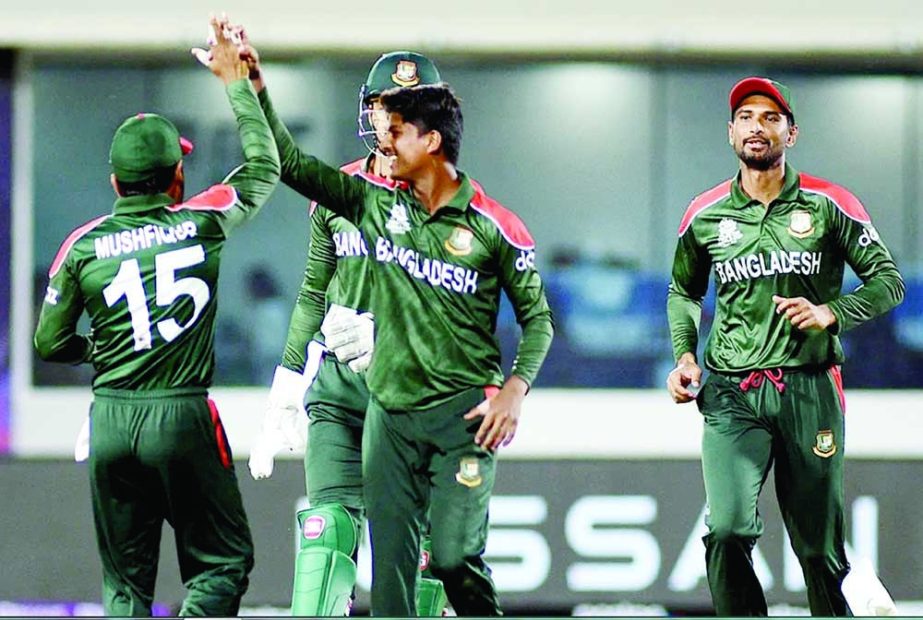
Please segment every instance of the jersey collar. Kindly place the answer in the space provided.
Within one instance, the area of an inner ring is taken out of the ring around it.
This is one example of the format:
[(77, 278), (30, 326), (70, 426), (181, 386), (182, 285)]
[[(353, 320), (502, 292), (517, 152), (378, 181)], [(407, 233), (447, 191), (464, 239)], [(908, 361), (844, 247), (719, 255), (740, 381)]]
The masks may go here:
[(448, 208), (463, 212), (468, 209), (471, 201), (474, 197), (476, 192), (467, 174), (459, 170), (457, 170), (461, 184), (456, 193), (448, 203), (442, 209)]
[[(795, 200), (800, 186), (800, 174), (790, 164), (786, 163), (783, 187), (779, 195), (773, 202), (787, 202)], [(736, 208), (743, 208), (751, 205), (751, 203), (760, 204), (754, 199), (748, 196), (742, 188), (740, 181), (741, 174), (739, 171), (735, 176), (731, 185), (730, 197), (731, 197), (732, 206)]]
[(117, 215), (122, 214), (139, 213), (153, 210), (171, 205), (175, 202), (170, 196), (164, 193), (159, 194), (130, 196), (128, 197), (120, 197), (114, 202), (113, 213)]

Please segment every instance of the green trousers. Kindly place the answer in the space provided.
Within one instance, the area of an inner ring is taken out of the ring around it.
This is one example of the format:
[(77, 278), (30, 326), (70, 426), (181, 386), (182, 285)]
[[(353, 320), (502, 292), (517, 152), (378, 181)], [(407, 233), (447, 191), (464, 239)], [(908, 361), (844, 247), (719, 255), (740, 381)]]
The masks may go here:
[(842, 392), (838, 368), (826, 370), (771, 370), (739, 375), (711, 374), (698, 395), (698, 405), (704, 417), (702, 463), (708, 509), (706, 519), (708, 533), (704, 538), (708, 579), (717, 616), (751, 616), (767, 614), (767, 602), (752, 565), (751, 551), (764, 528), (756, 505), (763, 485), (773, 468), (778, 503), (794, 551), (799, 560), (806, 580), (809, 606), (813, 615), (830, 616), (850, 615), (839, 586), (849, 569), (844, 546), (844, 508), (843, 469), (845, 440)]
[(482, 419), (467, 421), (462, 416), (486, 397), (483, 389), (470, 389), (443, 405), (424, 411), (401, 412), (387, 411), (372, 396), (366, 417), (366, 430), (363, 440), (364, 455), (363, 476), (373, 555), (372, 614), (380, 616), (410, 617), (415, 615), (415, 600), (421, 537), (428, 513), (432, 535), (432, 553), (429, 564), (432, 574), (443, 582), (450, 603), (459, 616), (495, 616), (501, 613), (494, 584), (483, 558), (488, 532), (488, 508), (495, 477), (495, 455), (474, 444), (474, 435)]
[(323, 361), (307, 395), (307, 405), (310, 423), (305, 461), (305, 479), (310, 505), (339, 504), (349, 509), (357, 518), (361, 519), (364, 504), (363, 500), (361, 458), (363, 426), (369, 399), (369, 394), (363, 375), (354, 372), (328, 354)]
[(253, 547), (228, 444), (217, 409), (201, 390), (184, 393), (175, 391), (147, 392), (96, 390), (91, 411), (91, 435), (89, 469), (95, 526), (103, 570), (103, 603), (107, 616), (150, 616), (156, 578), (163, 521), (169, 522), (174, 531), (181, 578), (188, 591), (179, 616), (235, 616), (248, 585), (248, 575), (253, 565)]

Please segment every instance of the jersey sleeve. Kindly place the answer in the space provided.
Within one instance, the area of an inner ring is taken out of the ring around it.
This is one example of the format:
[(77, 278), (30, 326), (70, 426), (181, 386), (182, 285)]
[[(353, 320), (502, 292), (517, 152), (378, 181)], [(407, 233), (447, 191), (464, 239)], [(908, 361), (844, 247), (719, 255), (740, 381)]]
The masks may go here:
[(692, 226), (685, 227), (678, 240), (673, 262), (671, 280), (668, 291), (667, 302), (667, 313), (674, 355), (674, 359), (678, 359), (686, 352), (696, 353), (698, 342), (698, 334), (701, 317), (703, 300), (707, 291), (709, 276), (711, 268), (711, 260), (705, 249), (697, 244)]
[[(498, 234), (500, 284), (510, 300), (518, 323), (523, 330), (512, 367), (511, 374), (518, 376), (531, 386), (535, 379), (551, 345), (554, 332), (553, 316), (547, 300), (543, 283), (535, 265), (535, 253), (534, 244), (530, 237), (527, 244), (514, 245), (502, 235)], [(523, 234), (528, 235), (523, 226)]]
[(283, 356), (282, 366), (302, 373), (306, 362), (307, 346), (320, 329), (326, 310), (325, 294), (337, 268), (335, 247), (328, 223), (330, 212), (321, 207), (314, 207), (311, 216), (311, 240), (303, 279), (292, 314)]
[(280, 178), (280, 168), (277, 150), (268, 124), (252, 86), (246, 78), (229, 83), (226, 90), (237, 124), (243, 150), (244, 163), (229, 173), (223, 183), (225, 190), (215, 191), (218, 185), (190, 201), (192, 208), (208, 210), (213, 213), (225, 236), (238, 226), (254, 216), (267, 201)]
[(76, 364), (91, 361), (93, 345), (91, 337), (76, 333), (78, 321), (84, 309), (85, 304), (78, 280), (72, 272), (72, 266), (66, 261), (51, 272), (34, 337), (34, 345), (40, 358), (46, 361)]
[(279, 153), (281, 164), (283, 182), (304, 196), (325, 206), (335, 213), (349, 220), (358, 226), (364, 209), (364, 201), (367, 184), (363, 181), (326, 164), (315, 157), (306, 154), (298, 147), (287, 128), (275, 111), (267, 89), (265, 88), (259, 92), (259, 100), (269, 122)]
[(859, 218), (848, 215), (835, 206), (831, 207), (833, 226), (837, 242), (845, 256), (846, 261), (861, 280), (863, 284), (853, 291), (828, 302), (828, 306), (837, 318), (834, 332), (848, 330), (893, 308), (903, 300), (905, 287), (902, 277), (891, 255), (861, 204), (856, 200)]

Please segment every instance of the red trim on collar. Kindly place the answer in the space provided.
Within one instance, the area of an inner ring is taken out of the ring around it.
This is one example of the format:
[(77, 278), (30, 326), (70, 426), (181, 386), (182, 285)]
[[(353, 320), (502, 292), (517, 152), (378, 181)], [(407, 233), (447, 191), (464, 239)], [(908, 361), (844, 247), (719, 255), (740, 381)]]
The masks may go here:
[(730, 195), (732, 179), (729, 179), (695, 197), (689, 205), (682, 219), (678, 232), (678, 236), (682, 237), (691, 225), (694, 218), (705, 209), (715, 204)]
[[(365, 168), (366, 158), (361, 158), (354, 161), (342, 165), (339, 170), (351, 176), (357, 176), (377, 186), (392, 190), (399, 188), (406, 189), (407, 185), (403, 183), (394, 181), (386, 178), (366, 171)], [(309, 216), (313, 214), (317, 206), (317, 202), (310, 199), (308, 209)]]

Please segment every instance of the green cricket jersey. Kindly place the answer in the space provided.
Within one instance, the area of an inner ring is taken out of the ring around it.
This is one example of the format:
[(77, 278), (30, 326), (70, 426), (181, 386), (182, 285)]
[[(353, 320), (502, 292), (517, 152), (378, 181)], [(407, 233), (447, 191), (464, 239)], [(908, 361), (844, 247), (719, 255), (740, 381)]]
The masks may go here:
[[(323, 343), (323, 335), (319, 330), (329, 304), (337, 304), (362, 312), (370, 310), (373, 275), (366, 242), (360, 231), (351, 221), (312, 201), (310, 208), (311, 236), (308, 261), (291, 319), (282, 364), (287, 368), (300, 372), (304, 370), (307, 346), (312, 339)], [(387, 183), (387, 180), (366, 171), (367, 159), (361, 159), (342, 166), (339, 170), (351, 175), (374, 179), (377, 183)]]
[(523, 332), (512, 372), (531, 385), (550, 346), (554, 326), (540, 277), (534, 265), (534, 242), (521, 220), (489, 197), (463, 174), (460, 189), (450, 203), (431, 215), (404, 185), (344, 173), (302, 153), (274, 112), (266, 89), (259, 95), (279, 147), (283, 180), (296, 190), (356, 224), (368, 244), (367, 250), (376, 267), (371, 306), (376, 318), (376, 350), (366, 378), (370, 390), (387, 410), (418, 410), (442, 404), (468, 388), (503, 384), (498, 343), (494, 334), (502, 288), (508, 294)]
[[(255, 214), (267, 200), (279, 178), (279, 159), (273, 138), (249, 80), (239, 80), (227, 85), (227, 93), (239, 127), (245, 161), (222, 182), (178, 205), (166, 194), (117, 198), (112, 213), (95, 219), (72, 232), (63, 243), (51, 267), (49, 283), (34, 337), (39, 356), (46, 360), (75, 363), (92, 360), (96, 371), (92, 387), (137, 390), (209, 387), (214, 367), (213, 344), (220, 254), (229, 232)], [(91, 320), (93, 339), (76, 333), (77, 321), (85, 308)]]
[[(680, 227), (668, 297), (668, 314), (675, 358), (696, 350), (702, 302), (713, 271), (717, 297), (716, 314), (705, 352), (705, 367), (718, 372), (739, 372), (780, 367), (823, 366), (842, 362), (845, 356), (837, 334), (891, 309), (903, 300), (904, 284), (893, 260), (860, 201), (847, 190), (828, 181), (799, 172), (787, 165), (783, 191), (767, 208), (744, 193), (737, 176), (694, 198), (685, 214)], [(829, 330), (798, 331), (783, 315), (776, 315), (772, 296), (803, 297), (815, 304), (827, 304), (838, 320)], [(864, 284), (848, 294), (841, 293), (845, 265), (849, 264)]]

